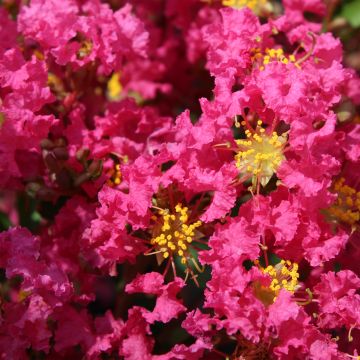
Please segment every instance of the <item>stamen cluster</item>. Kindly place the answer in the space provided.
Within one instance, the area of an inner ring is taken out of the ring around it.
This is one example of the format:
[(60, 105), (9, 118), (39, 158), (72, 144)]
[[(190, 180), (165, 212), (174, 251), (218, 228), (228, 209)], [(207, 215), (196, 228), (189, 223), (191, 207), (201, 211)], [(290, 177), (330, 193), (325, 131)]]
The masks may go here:
[(355, 225), (360, 219), (360, 193), (350, 186), (345, 183), (345, 178), (341, 178), (336, 180), (334, 184), (334, 190), (338, 196), (335, 202), (328, 210), (331, 216), (332, 216), (340, 221), (349, 225)]
[(114, 164), (114, 166), (109, 172), (110, 177), (107, 181), (107, 184), (110, 186), (116, 186), (120, 184), (121, 182), (121, 173), (120, 164)]
[(298, 263), (292, 263), (288, 260), (282, 260), (274, 266), (270, 265), (263, 269), (264, 273), (269, 275), (272, 279), (271, 283), (269, 287), (277, 295), (281, 288), (293, 293), (298, 289), (298, 280), (299, 276), (298, 269)]
[(157, 223), (154, 227), (153, 236), (151, 240), (151, 244), (156, 246), (164, 259), (173, 258), (179, 256), (182, 264), (186, 264), (188, 255), (189, 246), (194, 240), (196, 229), (202, 225), (202, 221), (198, 221), (188, 224), (189, 218), (189, 208), (183, 207), (180, 203), (175, 206), (175, 213), (173, 214), (168, 211), (170, 210), (164, 210), (160, 209), (158, 212), (160, 218), (154, 214), (153, 219)]
[[(280, 135), (273, 131), (271, 135), (267, 134), (266, 129), (261, 127), (262, 123), (260, 119), (257, 123), (258, 127), (254, 130), (250, 129), (245, 129), (246, 140), (240, 139), (236, 141), (239, 149), (236, 155), (235, 154), (236, 165), (242, 175), (252, 179), (252, 183), (255, 188), (260, 184), (265, 187), (280, 165), (285, 158), (283, 151), (287, 141), (286, 134)], [(244, 121), (241, 125), (245, 125)]]
[(250, 59), (254, 62), (252, 63), (258, 64), (261, 71), (265, 69), (265, 66), (269, 64), (271, 62), (280, 62), (284, 64), (293, 63), (296, 65), (294, 66), (301, 67), (296, 63), (296, 59), (293, 53), (287, 56), (284, 54), (284, 50), (281, 48), (267, 48), (265, 49), (265, 53), (259, 48), (254, 48), (253, 51), (253, 55)]
[(87, 359), (161, 360), (180, 359), (202, 360), (329, 359), (359, 358), (354, 344), (360, 344), (360, 226), (360, 82), (356, 58), (360, 48), (353, 40), (358, 30), (342, 18), (356, 1), (309, 0), (63, 0), (0, 0), (0, 359), (20, 360)]
[(262, 7), (266, 5), (269, 2), (266, 0), (222, 0), (222, 5), (236, 8), (240, 8), (247, 7), (256, 12)]

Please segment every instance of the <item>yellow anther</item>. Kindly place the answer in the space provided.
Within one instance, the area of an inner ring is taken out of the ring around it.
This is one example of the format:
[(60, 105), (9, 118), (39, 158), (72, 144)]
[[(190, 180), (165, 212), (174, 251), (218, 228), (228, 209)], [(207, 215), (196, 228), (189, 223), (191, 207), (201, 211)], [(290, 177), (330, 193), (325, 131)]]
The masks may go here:
[(269, 63), (274, 62), (280, 62), (284, 64), (289, 64), (287, 63), (291, 62), (295, 64), (295, 66), (300, 67), (296, 62), (295, 56), (291, 54), (288, 57), (284, 55), (284, 51), (280, 48), (276, 49), (270, 49), (266, 48), (264, 52), (261, 52), (261, 49), (252, 49), (252, 50), (254, 54), (251, 59), (259, 68), (261, 72)]
[(108, 82), (107, 87), (108, 98), (112, 101), (114, 101), (119, 100), (123, 89), (122, 85), (120, 81), (120, 72), (119, 74), (118, 72), (113, 74)]
[(222, 5), (237, 8), (242, 8), (247, 7), (251, 9), (255, 14), (259, 15), (261, 12), (263, 8), (267, 3), (268, 0), (222, 0)]
[(262, 123), (260, 119), (257, 123), (258, 125), (255, 133), (251, 134), (249, 129), (245, 130), (245, 133), (249, 140), (248, 141), (240, 140), (236, 140), (239, 147), (239, 152), (235, 155), (236, 165), (243, 175), (249, 174), (252, 178), (254, 188), (259, 182), (263, 187), (267, 184), (272, 176), (277, 170), (279, 166), (284, 159), (283, 150), (286, 144), (286, 135), (277, 135), (276, 131), (269, 135), (267, 134), (265, 129), (261, 126)]
[(120, 184), (122, 180), (121, 181), (122, 177), (121, 171), (120, 164), (114, 164), (114, 167), (108, 171), (108, 175), (110, 176), (107, 181), (107, 184), (110, 186), (116, 186)]
[(268, 53), (270, 57), (275, 57), (277, 53), (275, 49), (266, 49), (266, 53)]
[(262, 268), (257, 262), (257, 265), (263, 273), (268, 275), (271, 279), (271, 282), (268, 288), (261, 286), (256, 288), (257, 294), (265, 303), (269, 304), (273, 302), (276, 298), (280, 290), (284, 289), (292, 293), (294, 293), (299, 287), (298, 283), (298, 279), (299, 275), (297, 271), (298, 267), (298, 264), (283, 260), (274, 266), (270, 265), (266, 268)]
[(187, 224), (189, 217), (189, 210), (187, 207), (183, 207), (180, 203), (175, 206), (175, 213), (172, 213), (168, 210), (158, 209), (159, 216), (151, 216), (155, 223), (159, 223), (162, 225), (155, 225), (154, 230), (153, 237), (150, 242), (161, 251), (163, 258), (165, 259), (169, 257), (180, 256), (186, 264), (186, 259), (189, 254), (187, 245), (192, 242), (195, 235), (195, 229), (202, 225), (202, 221), (197, 221), (193, 223)]
[(327, 210), (330, 216), (339, 221), (347, 224), (353, 226), (357, 226), (360, 218), (360, 192), (358, 192), (353, 188), (345, 184), (345, 180), (346, 179), (342, 178), (335, 181), (333, 185), (333, 189), (337, 194), (337, 198), (334, 204)]
[(188, 216), (187, 215), (183, 215), (180, 217), (180, 221), (183, 222), (187, 222), (188, 218)]

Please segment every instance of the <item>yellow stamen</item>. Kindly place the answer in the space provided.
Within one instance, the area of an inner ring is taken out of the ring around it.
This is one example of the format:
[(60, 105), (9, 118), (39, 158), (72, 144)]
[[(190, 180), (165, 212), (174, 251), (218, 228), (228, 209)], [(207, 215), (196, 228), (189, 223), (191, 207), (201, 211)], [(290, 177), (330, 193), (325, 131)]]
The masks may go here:
[(247, 137), (247, 140), (236, 140), (239, 150), (235, 157), (237, 167), (240, 171), (241, 174), (252, 178), (253, 185), (256, 189), (258, 183), (265, 187), (272, 176), (277, 170), (281, 163), (285, 158), (283, 151), (287, 140), (285, 135), (278, 135), (274, 131), (271, 136), (267, 134), (265, 128), (257, 128), (256, 132), (252, 133), (248, 130), (244, 131)]
[(255, 287), (255, 292), (258, 298), (266, 304), (270, 304), (275, 301), (281, 289), (284, 289), (292, 293), (294, 293), (299, 287), (298, 280), (299, 276), (298, 269), (298, 264), (283, 260), (274, 266), (270, 265), (265, 268), (263, 268), (256, 263), (256, 264), (260, 269), (263, 273), (269, 275), (271, 279), (270, 287), (265, 287), (261, 285), (257, 284)]
[(80, 59), (82, 59), (86, 57), (91, 53), (93, 46), (92, 42), (89, 40), (83, 40), (81, 43), (81, 45), (77, 53), (77, 57)]
[(264, 53), (260, 48), (253, 48), (252, 51), (252, 56), (251, 58), (253, 63), (258, 66), (261, 71), (265, 69), (265, 66), (272, 62), (280, 62), (286, 64), (293, 63), (296, 67), (301, 68), (298, 65), (297, 67), (295, 55), (291, 54), (285, 57), (283, 49), (279, 48), (278, 49), (270, 48), (272, 49), (266, 48)]
[(360, 218), (360, 192), (358, 192), (353, 188), (345, 184), (345, 178), (340, 178), (334, 182), (333, 189), (336, 194), (337, 192), (337, 198), (335, 202), (327, 211), (331, 217), (340, 222), (345, 223), (349, 225), (354, 226), (359, 222)]
[(114, 101), (116, 101), (120, 99), (123, 89), (122, 85), (120, 81), (120, 73), (118, 72), (114, 72), (107, 84), (107, 91), (109, 100)]
[(111, 169), (110, 170), (108, 174), (110, 175), (109, 180), (108, 178), (107, 183), (108, 185), (113, 187), (118, 185), (122, 182), (121, 181), (122, 176), (120, 168), (120, 164), (114, 164), (114, 167)]
[(170, 214), (168, 210), (159, 210), (158, 212), (161, 217), (158, 222), (160, 225), (154, 225), (153, 237), (150, 244), (155, 245), (155, 248), (161, 247), (167, 250), (162, 255), (164, 259), (168, 258), (171, 254), (171, 257), (179, 256), (182, 264), (186, 264), (187, 258), (191, 256), (188, 252), (188, 247), (185, 242), (190, 243), (194, 240), (195, 230), (203, 224), (200, 220), (193, 223), (188, 224), (189, 216), (189, 211), (187, 207), (183, 207), (180, 203), (175, 206), (175, 214)]
[(268, 3), (268, 1), (266, 0), (222, 0), (222, 5), (225, 6), (236, 8), (242, 8), (246, 7), (250, 8), (253, 12), (257, 14), (261, 12), (261, 9), (265, 7)]

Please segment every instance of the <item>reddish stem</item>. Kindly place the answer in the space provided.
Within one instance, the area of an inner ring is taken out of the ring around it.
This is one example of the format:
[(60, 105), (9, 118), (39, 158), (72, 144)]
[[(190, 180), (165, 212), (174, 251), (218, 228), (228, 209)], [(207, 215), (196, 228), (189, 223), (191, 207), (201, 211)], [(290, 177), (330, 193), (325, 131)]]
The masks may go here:
[(261, 241), (263, 245), (262, 249), (264, 253), (264, 258), (266, 266), (267, 268), (269, 265), (269, 264), (267, 252), (267, 247), (265, 241), (265, 240), (261, 235)]
[(163, 273), (163, 277), (165, 277), (166, 276), (170, 266), (170, 258), (166, 265), (165, 269)]
[(169, 186), (167, 189), (169, 198), (170, 207), (173, 211), (175, 209), (174, 200), (172, 190)]

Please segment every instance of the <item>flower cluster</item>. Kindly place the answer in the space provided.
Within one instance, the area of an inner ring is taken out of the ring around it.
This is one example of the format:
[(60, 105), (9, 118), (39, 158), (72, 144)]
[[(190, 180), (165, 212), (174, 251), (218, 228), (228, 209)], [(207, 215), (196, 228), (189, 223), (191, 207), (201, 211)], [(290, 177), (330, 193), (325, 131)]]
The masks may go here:
[(136, 0), (132, 1), (68, 0), (3, 0), (0, 10), (0, 359), (127, 359), (131, 360), (210, 359), (360, 359), (360, 182), (360, 117), (360, 79), (355, 70), (344, 65), (342, 42), (331, 32), (325, 32), (332, 15), (323, 0), (247, 0)]

